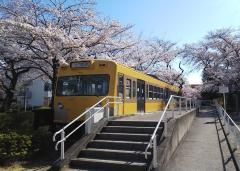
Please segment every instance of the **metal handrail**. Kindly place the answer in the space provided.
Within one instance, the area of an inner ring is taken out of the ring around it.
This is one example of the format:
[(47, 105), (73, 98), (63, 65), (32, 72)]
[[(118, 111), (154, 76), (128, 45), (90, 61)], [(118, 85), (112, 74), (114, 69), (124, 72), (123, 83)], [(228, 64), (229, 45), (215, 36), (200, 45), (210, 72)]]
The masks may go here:
[[(96, 114), (110, 104), (119, 104), (123, 102), (109, 102), (109, 99), (121, 99), (121, 97), (109, 96), (107, 96), (103, 98), (95, 104), (93, 105), (77, 117), (61, 129), (58, 131), (54, 133), (53, 138), (53, 142), (57, 141), (56, 140), (56, 136), (61, 133), (61, 138), (60, 140), (56, 142), (55, 146), (55, 150), (58, 150), (58, 146), (61, 142), (61, 155), (60, 159), (64, 159), (64, 143), (68, 137), (69, 137), (76, 131), (81, 127), (87, 122)], [(82, 117), (92, 110), (92, 109), (96, 107), (105, 100), (107, 100), (107, 101), (102, 107), (92, 114), (91, 114), (89, 118), (88, 118), (83, 122), (67, 135), (65, 135), (65, 130), (70, 126), (77, 121)], [(108, 110), (108, 114), (109, 116), (109, 112)], [(108, 115), (107, 117), (109, 117)]]
[[(153, 165), (156, 165), (157, 161), (156, 161), (157, 159), (156, 154), (157, 156), (156, 148), (157, 144), (155, 143), (157, 142), (156, 139), (156, 134), (160, 125), (162, 122), (166, 114), (168, 108), (170, 104), (170, 103), (174, 97), (181, 99), (191, 100), (190, 101), (190, 110), (192, 106), (191, 103), (192, 99), (190, 98), (180, 96), (172, 95), (171, 95), (167, 103), (167, 104), (164, 109), (163, 113), (160, 118), (155, 128), (153, 133), (147, 146), (145, 149), (144, 154), (145, 152), (145, 157), (147, 160), (147, 152), (150, 147), (152, 148), (153, 146)], [(196, 104), (197, 103), (192, 104), (195, 106)], [(164, 129), (167, 129), (165, 125)], [(152, 166), (155, 168), (158, 166)]]
[[(240, 128), (238, 126), (232, 119), (228, 114), (226, 111), (221, 105), (217, 104), (216, 105), (217, 107), (221, 107), (220, 108), (228, 118), (237, 129), (240, 134)], [(220, 111), (219, 113), (221, 114)], [(224, 117), (224, 119), (225, 119), (225, 118)]]

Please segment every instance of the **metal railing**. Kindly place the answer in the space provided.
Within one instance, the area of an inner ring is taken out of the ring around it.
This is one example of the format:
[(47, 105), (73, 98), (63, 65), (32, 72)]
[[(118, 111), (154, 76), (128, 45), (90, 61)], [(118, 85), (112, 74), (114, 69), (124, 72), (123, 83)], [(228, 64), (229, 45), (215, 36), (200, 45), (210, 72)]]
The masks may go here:
[(235, 144), (237, 149), (239, 149), (240, 147), (240, 129), (239, 127), (233, 120), (226, 111), (223, 107), (216, 102), (215, 102), (217, 110), (222, 119), (224, 123), (225, 126), (226, 124), (226, 127), (230, 134), (231, 135), (233, 136), (234, 144)]
[[(60, 159), (63, 160), (64, 158), (64, 152), (65, 148), (64, 144), (67, 139), (68, 138), (75, 132), (80, 128), (86, 123), (90, 121), (91, 117), (92, 118), (98, 113), (106, 107), (105, 117), (108, 119), (109, 119), (110, 108), (109, 107), (110, 104), (119, 104), (123, 102), (119, 101), (114, 101), (115, 100), (120, 100), (123, 98), (119, 97), (111, 96), (106, 96), (95, 104), (89, 108), (73, 120), (61, 129), (53, 134), (53, 142), (55, 142), (56, 141), (56, 137), (59, 133), (61, 135), (60, 138), (60, 140), (58, 140), (55, 145), (55, 150), (58, 150), (58, 145), (61, 144), (61, 152)], [(78, 125), (80, 126), (78, 126), (69, 133), (66, 136), (65, 134), (65, 130), (73, 124), (80, 120), (80, 119), (88, 114), (89, 112), (90, 114), (91, 115)], [(107, 102), (93, 113), (90, 111), (97, 107), (102, 104), (105, 100)], [(113, 99), (113, 101), (112, 103), (109, 99)]]
[[(150, 147), (151, 148), (154, 150), (152, 151), (153, 155), (152, 164), (153, 168), (157, 168), (158, 163), (157, 162), (157, 132), (160, 125), (163, 121), (163, 120), (166, 116), (169, 107), (171, 111), (172, 109), (172, 118), (175, 118), (175, 112), (173, 112), (177, 109), (181, 115), (183, 109), (188, 110), (188, 109), (191, 110), (191, 109), (196, 107), (197, 103), (197, 101), (193, 99), (179, 96), (171, 95), (158, 122), (158, 123), (155, 128), (153, 133), (147, 146), (145, 149), (145, 157), (147, 160), (147, 153)], [(167, 122), (164, 122), (164, 133), (166, 137), (167, 131)], [(172, 102), (173, 104), (174, 105), (170, 106)], [(174, 108), (174, 106), (177, 107), (179, 108)], [(177, 101), (175, 100), (176, 98), (177, 100)], [(178, 105), (177, 103), (178, 101)], [(182, 104), (183, 102), (184, 104)], [(184, 107), (185, 104), (185, 108)]]

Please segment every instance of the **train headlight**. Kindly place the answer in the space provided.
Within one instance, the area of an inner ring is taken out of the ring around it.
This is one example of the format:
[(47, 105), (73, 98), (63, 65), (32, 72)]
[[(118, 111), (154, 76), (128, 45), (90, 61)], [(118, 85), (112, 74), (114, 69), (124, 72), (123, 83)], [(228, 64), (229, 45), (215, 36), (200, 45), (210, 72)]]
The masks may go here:
[(58, 107), (59, 109), (63, 109), (64, 107), (64, 105), (62, 103), (58, 103)]

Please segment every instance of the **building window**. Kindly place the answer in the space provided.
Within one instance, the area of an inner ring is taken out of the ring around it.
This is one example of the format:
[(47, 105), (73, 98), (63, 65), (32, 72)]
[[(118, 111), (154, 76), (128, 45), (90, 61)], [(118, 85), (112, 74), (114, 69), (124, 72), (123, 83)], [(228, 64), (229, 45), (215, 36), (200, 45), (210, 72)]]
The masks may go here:
[(133, 98), (137, 97), (136, 96), (136, 81), (133, 81)]
[(126, 81), (126, 98), (130, 99), (131, 97), (131, 81), (132, 80), (128, 79)]

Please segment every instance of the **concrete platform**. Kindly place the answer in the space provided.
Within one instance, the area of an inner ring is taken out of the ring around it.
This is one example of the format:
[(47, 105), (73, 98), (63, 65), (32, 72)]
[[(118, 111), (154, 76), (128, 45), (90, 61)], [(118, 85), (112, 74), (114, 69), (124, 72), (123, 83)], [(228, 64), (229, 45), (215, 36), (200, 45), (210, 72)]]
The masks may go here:
[[(160, 118), (163, 112), (164, 111), (157, 111), (159, 112), (149, 113), (144, 113), (146, 114), (141, 113), (130, 116), (122, 117), (116, 119), (116, 120), (131, 121), (140, 121), (138, 120), (145, 121), (159, 121)], [(175, 117), (179, 117), (180, 115), (184, 115), (186, 113), (190, 111), (191, 110), (183, 110), (182, 113), (178, 112), (179, 111), (174, 111), (174, 115)], [(165, 120), (166, 119), (168, 119), (172, 118), (173, 114), (173, 112), (171, 111), (167, 111), (166, 116)]]

